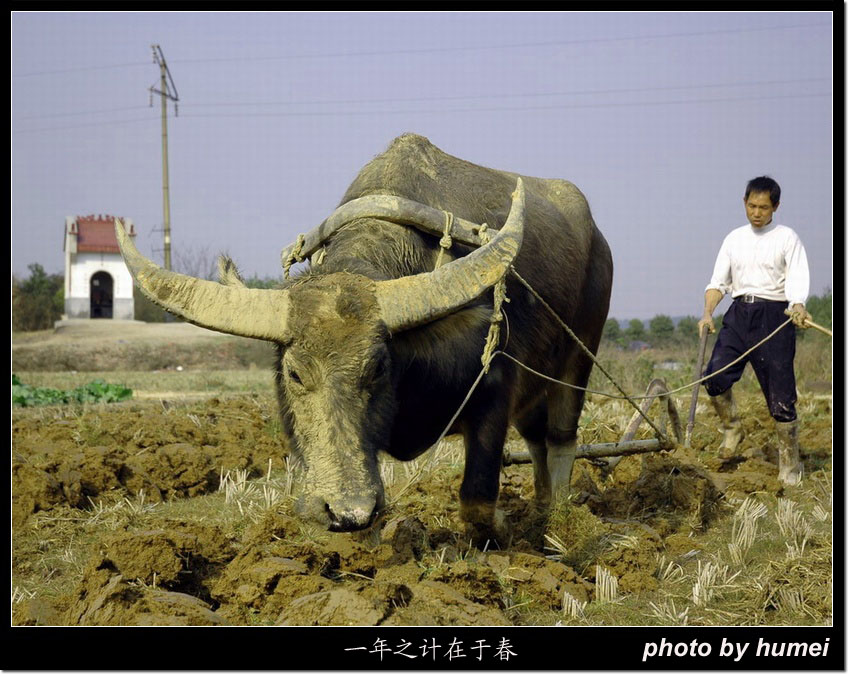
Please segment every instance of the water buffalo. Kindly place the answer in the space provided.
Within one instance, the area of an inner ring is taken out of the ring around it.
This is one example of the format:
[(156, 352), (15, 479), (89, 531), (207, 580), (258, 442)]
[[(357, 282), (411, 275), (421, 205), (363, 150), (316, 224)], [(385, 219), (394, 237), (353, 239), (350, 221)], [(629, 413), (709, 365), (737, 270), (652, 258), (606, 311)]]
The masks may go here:
[[(362, 169), (340, 202), (346, 206), (367, 195), (390, 195), (501, 231), (481, 248), (455, 243), (439, 267), (439, 238), (399, 224), (392, 213), (358, 217), (333, 230), (323, 245), (323, 259), (276, 290), (247, 289), (229, 259), (223, 259), (221, 284), (163, 270), (139, 254), (120, 225), (116, 225), (121, 250), (138, 286), (151, 300), (188, 321), (214, 330), (275, 342), (278, 356), (275, 378), (284, 430), (293, 452), (306, 467), (297, 504), (301, 513), (337, 532), (368, 528), (384, 505), (384, 491), (377, 464), (380, 450), (399, 460), (411, 460), (432, 446), (462, 403), (481, 368), (481, 356), (492, 314), (494, 284), (507, 273), (507, 293), (499, 347), (536, 371), (578, 386), (586, 386), (592, 362), (509, 270), (510, 264), (546, 301), (592, 351), (596, 351), (607, 314), (612, 280), (612, 261), (607, 243), (596, 227), (583, 194), (568, 181), (527, 177), (479, 166), (448, 155), (419, 135), (402, 135)], [(527, 441), (534, 464), (535, 499), (543, 508), (568, 490), (575, 453), (577, 426), (584, 399), (582, 392), (539, 379), (505, 358), (496, 358), (450, 430), (464, 434), (465, 464), (460, 493), (460, 513), (472, 537), (479, 541), (503, 535), (501, 512), (496, 509), (503, 445), (511, 423)]]

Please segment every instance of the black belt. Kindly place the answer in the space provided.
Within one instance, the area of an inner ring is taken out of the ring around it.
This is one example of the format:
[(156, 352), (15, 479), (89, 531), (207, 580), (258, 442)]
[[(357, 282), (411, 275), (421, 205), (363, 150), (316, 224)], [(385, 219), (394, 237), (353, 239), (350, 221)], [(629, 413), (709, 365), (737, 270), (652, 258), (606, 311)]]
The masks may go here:
[(748, 304), (753, 303), (767, 302), (778, 303), (785, 303), (785, 301), (779, 300), (773, 300), (759, 297), (754, 295), (747, 294), (745, 295), (741, 295), (734, 298), (737, 301)]

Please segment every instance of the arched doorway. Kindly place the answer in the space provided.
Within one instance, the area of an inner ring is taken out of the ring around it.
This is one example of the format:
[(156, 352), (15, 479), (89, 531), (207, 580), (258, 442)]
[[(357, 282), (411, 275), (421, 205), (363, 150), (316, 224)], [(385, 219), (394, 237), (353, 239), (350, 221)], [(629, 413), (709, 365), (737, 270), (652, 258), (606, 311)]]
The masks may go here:
[(109, 273), (101, 271), (96, 273), (91, 277), (90, 286), (90, 318), (113, 318), (113, 279)]

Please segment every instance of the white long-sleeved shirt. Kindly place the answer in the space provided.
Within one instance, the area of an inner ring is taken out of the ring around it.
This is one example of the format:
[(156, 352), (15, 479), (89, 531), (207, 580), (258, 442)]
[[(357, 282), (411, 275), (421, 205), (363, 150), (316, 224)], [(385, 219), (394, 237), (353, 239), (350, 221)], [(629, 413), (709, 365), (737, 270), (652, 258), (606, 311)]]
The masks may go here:
[(788, 301), (790, 306), (797, 303), (805, 304), (809, 291), (809, 270), (805, 249), (796, 232), (788, 227), (773, 222), (761, 228), (746, 225), (733, 230), (725, 237), (718, 254), (710, 282), (705, 289), (717, 289), (723, 294), (730, 292), (732, 297), (748, 294), (771, 300)]

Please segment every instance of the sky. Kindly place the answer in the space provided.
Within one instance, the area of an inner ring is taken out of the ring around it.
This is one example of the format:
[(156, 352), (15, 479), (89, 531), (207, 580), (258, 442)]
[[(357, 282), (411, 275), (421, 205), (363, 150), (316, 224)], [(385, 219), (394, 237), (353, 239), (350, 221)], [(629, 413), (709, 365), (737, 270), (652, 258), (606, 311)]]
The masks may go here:
[(330, 215), (361, 167), (405, 132), (424, 135), (445, 152), (480, 165), (533, 176), (571, 180), (587, 197), (596, 223), (610, 244), (615, 267), (610, 316), (623, 319), (702, 314), (704, 294), (721, 241), (731, 229), (747, 224), (743, 203), (745, 184), (754, 176), (771, 175), (784, 191), (775, 220), (796, 230), (807, 249), (813, 295), (833, 287), (833, 14), (814, 12), (362, 12), (170, 12), (14, 12), (11, 17), (12, 268), (18, 278), (28, 277), (28, 264), (38, 262), (50, 273), (62, 273), (65, 216), (109, 213), (134, 220), (140, 252), (163, 263), (161, 103), (149, 88), (160, 83), (151, 45), (161, 46), (179, 101), (168, 106), (170, 214), (174, 267), (195, 272), (224, 251), (233, 257), (245, 277), (280, 277), (280, 250)]

